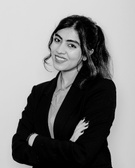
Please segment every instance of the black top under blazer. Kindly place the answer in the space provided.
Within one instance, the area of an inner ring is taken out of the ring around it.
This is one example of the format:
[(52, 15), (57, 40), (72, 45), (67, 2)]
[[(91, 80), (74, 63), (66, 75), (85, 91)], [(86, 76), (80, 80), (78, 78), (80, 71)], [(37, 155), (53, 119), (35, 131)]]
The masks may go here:
[[(32, 91), (28, 98), (27, 104), (23, 112), (22, 111), (22, 116), (19, 122), (17, 130), (12, 140), (12, 155), (14, 160), (21, 163), (33, 166), (33, 168), (56, 168), (54, 167), (63, 168), (112, 168), (110, 153), (108, 147), (107, 140), (114, 117), (116, 105), (116, 88), (114, 82), (111, 80), (102, 78), (98, 75), (95, 77), (88, 77), (88, 69), (84, 66), (83, 66), (72, 85), (57, 114), (54, 124), (54, 133), (55, 139), (51, 139), (48, 127), (48, 114), (52, 97), (56, 87), (58, 76), (51, 80), (33, 87)], [(83, 135), (80, 136), (76, 142), (69, 141), (79, 121), (84, 118), (85, 117), (86, 121), (89, 121), (89, 127), (85, 130)], [(32, 133), (37, 133), (38, 135), (36, 138), (32, 147), (28, 146), (27, 137)]]

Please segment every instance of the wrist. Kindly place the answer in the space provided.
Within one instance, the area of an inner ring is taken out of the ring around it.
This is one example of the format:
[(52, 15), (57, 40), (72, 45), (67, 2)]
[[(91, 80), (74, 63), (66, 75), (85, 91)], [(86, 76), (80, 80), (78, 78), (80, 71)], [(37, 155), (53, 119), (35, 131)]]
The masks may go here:
[(30, 134), (30, 135), (27, 140), (28, 141), (28, 145), (32, 147), (33, 144), (35, 139), (38, 135), (39, 134), (34, 133)]

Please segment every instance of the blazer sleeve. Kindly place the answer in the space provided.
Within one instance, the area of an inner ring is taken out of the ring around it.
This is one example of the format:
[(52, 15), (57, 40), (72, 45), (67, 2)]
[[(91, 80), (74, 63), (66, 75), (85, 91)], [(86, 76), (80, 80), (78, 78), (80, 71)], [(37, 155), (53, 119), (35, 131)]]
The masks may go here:
[(12, 139), (12, 155), (14, 160), (20, 163), (26, 164), (29, 165), (34, 165), (38, 163), (38, 159), (37, 155), (34, 150), (34, 149), (29, 146), (27, 142), (27, 139), (30, 134), (33, 133), (34, 129), (33, 128), (33, 115), (36, 107), (37, 101), (37, 97), (38, 97), (37, 93), (35, 96), (35, 85), (32, 89), (31, 93), (28, 97), (27, 102), (27, 104), (23, 112), (22, 111), (22, 116), (20, 120), (19, 121), (18, 125), (17, 130)]
[(49, 160), (54, 163), (60, 163), (64, 165), (81, 166), (85, 165), (87, 162), (91, 163), (101, 149), (105, 142), (110, 131), (110, 128), (114, 119), (114, 113), (116, 105), (116, 90), (115, 86), (113, 82), (109, 80), (104, 81), (99, 83), (92, 92), (87, 89), (87, 93), (85, 98), (84, 115), (89, 122), (89, 126), (87, 130), (86, 129), (84, 133), (76, 142), (66, 141), (68, 140), (62, 141), (57, 139), (53, 139), (39, 135), (36, 138), (32, 147), (27, 146), (26, 138), (32, 129), (32, 119), (28, 113), (31, 113), (31, 109), (34, 109), (33, 105), (30, 103), (33, 102), (33, 97), (30, 96), (27, 109), (23, 115), (24, 115), (20, 125), (19, 125), (17, 133), (13, 139), (13, 155), (16, 160), (20, 162), (32, 165), (45, 162), (45, 161)]

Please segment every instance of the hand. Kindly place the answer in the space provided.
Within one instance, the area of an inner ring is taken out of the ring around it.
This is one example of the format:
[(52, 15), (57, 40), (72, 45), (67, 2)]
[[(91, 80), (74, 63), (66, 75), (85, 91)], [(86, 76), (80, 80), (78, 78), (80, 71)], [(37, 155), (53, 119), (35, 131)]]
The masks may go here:
[(35, 138), (39, 135), (35, 133), (31, 134), (28, 138), (28, 145), (31, 146), (33, 145)]
[(72, 136), (70, 140), (73, 142), (75, 142), (84, 132), (84, 130), (88, 128), (89, 122), (86, 122), (84, 118), (83, 120), (80, 120), (80, 121), (76, 127)]

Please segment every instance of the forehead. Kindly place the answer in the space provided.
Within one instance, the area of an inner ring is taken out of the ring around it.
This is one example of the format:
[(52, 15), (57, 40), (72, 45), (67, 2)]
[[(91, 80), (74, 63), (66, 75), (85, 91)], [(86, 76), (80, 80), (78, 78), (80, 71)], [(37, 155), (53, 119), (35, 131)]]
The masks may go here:
[(80, 42), (79, 37), (77, 31), (76, 31), (72, 28), (65, 28), (60, 30), (56, 33), (56, 34), (60, 35), (63, 39), (68, 40), (68, 39), (72, 40), (76, 40), (76, 41)]

